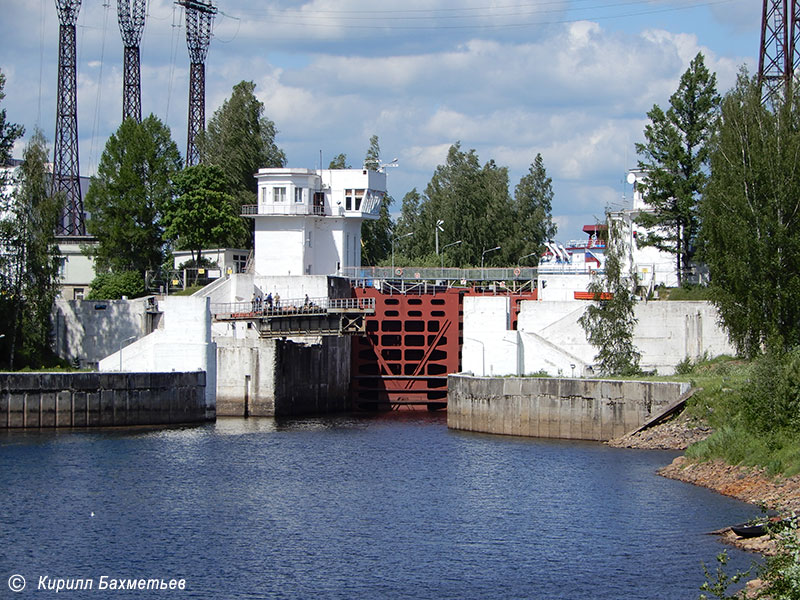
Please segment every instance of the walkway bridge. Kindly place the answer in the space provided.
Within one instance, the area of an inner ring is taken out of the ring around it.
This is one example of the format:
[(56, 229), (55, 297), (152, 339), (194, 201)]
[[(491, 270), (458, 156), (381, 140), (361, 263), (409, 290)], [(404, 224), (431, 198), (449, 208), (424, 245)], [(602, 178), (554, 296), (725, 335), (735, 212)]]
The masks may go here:
[(366, 331), (366, 316), (375, 314), (375, 298), (327, 298), (282, 299), (278, 302), (270, 304), (261, 299), (249, 302), (227, 303), (216, 303), (211, 305), (212, 318), (219, 322), (246, 321), (254, 323), (261, 338), (297, 336), (320, 336), (363, 335)]

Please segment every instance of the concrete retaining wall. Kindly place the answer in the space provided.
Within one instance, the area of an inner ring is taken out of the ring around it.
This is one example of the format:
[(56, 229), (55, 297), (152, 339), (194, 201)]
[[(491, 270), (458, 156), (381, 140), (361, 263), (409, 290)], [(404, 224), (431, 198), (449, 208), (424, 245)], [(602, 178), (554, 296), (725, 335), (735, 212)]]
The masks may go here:
[(217, 337), (217, 387), (216, 408), (218, 416), (282, 416), (306, 414), (320, 414), (348, 410), (349, 406), (350, 339), (331, 337), (313, 338), (304, 343), (289, 340), (275, 339)]
[[(523, 301), (518, 320), (518, 331), (506, 331), (501, 324), (509, 319), (509, 307), (502, 297), (464, 297), (462, 369), (476, 374), (493, 376), (533, 374), (542, 371), (553, 376), (592, 376), (597, 373), (592, 369), (597, 351), (587, 340), (578, 320), (590, 303), (582, 301), (555, 302)], [(654, 370), (663, 375), (672, 374), (676, 365), (686, 358), (697, 359), (705, 354), (711, 357), (736, 353), (719, 324), (719, 316), (714, 306), (707, 302), (678, 302), (657, 301), (636, 304), (635, 315), (638, 321), (634, 331), (633, 343), (641, 353), (641, 369), (648, 371)]]
[(142, 338), (158, 326), (158, 314), (147, 312), (153, 305), (152, 297), (132, 300), (106, 300), (98, 301), (57, 299), (54, 306), (53, 315), (54, 332), (53, 349), (60, 358), (76, 363), (82, 368), (95, 369), (103, 358), (119, 350), (120, 342)]
[(625, 434), (639, 427), (678, 400), (690, 387), (688, 383), (620, 381), (552, 378), (499, 378), (477, 377), (459, 374), (448, 376), (448, 428), (497, 434), (540, 437), (605, 441)]
[(171, 373), (0, 373), (0, 428), (79, 427), (128, 426), (202, 422), (213, 418), (213, 411), (207, 413), (205, 397), (206, 377), (205, 372)]

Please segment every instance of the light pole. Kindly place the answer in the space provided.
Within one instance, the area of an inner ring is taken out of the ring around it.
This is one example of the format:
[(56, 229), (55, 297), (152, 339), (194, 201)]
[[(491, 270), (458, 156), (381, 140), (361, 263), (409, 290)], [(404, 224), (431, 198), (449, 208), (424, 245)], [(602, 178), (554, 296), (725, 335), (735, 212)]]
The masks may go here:
[(518, 264), (521, 264), (521, 261), (528, 257), (533, 256), (538, 254), (538, 252), (533, 252), (523, 256), (518, 259)]
[(501, 249), (500, 245), (495, 247), (490, 249), (483, 250), (481, 260), (481, 278), (484, 279), (484, 258), (486, 254)]
[(398, 237), (392, 237), (392, 274), (394, 274), (395, 260), (395, 242), (400, 239), (413, 235), (413, 232), (409, 232), (405, 234)]
[(435, 251), (438, 256), (439, 253), (439, 232), (443, 230), (442, 226), (445, 220), (440, 219), (436, 221), (435, 230)]
[(457, 245), (462, 243), (462, 240), (457, 241), (446, 245), (442, 248), (442, 252), (440, 256), (441, 260), (441, 264), (442, 274), (443, 272), (444, 251), (449, 247)]

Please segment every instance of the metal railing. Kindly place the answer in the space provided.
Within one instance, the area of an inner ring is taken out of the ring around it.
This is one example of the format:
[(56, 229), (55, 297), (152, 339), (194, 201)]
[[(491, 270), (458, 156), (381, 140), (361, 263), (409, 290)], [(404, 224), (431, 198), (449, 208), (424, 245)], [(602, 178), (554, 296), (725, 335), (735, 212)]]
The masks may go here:
[(287, 202), (283, 204), (274, 205), (270, 204), (264, 205), (243, 205), (241, 209), (241, 216), (247, 216), (270, 215), (268, 216), (281, 215), (293, 216), (300, 215), (309, 215), (326, 216), (325, 206), (320, 206), (316, 205), (312, 206), (302, 203), (293, 203)]
[(331, 313), (359, 312), (368, 313), (375, 311), (375, 298), (341, 298), (285, 299), (281, 298), (279, 302), (272, 301), (271, 305), (264, 297), (247, 302), (227, 303), (212, 303), (210, 308), (212, 315), (215, 319), (225, 319), (290, 316), (301, 315), (323, 315)]
[(346, 267), (342, 269), (342, 276), (350, 279), (363, 280), (367, 279), (380, 280), (435, 280), (468, 282), (475, 281), (511, 281), (536, 280), (538, 269), (534, 267), (493, 267), (461, 269), (457, 268), (415, 267), (398, 266), (393, 269), (389, 267)]

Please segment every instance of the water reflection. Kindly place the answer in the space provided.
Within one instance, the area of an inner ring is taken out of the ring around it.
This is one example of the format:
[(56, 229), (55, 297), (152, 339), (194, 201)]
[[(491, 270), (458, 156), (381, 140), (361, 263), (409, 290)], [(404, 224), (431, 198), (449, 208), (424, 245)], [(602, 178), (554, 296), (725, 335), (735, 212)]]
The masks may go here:
[[(144, 431), (16, 432), (0, 435), (0, 564), (29, 578), (46, 573), (98, 575), (187, 577), (189, 597), (262, 598), (654, 598), (693, 598), (702, 579), (700, 560), (712, 563), (721, 546), (703, 532), (750, 518), (753, 508), (705, 490), (655, 476), (655, 469), (670, 461), (674, 453), (617, 450), (593, 443), (512, 438), (448, 431), (444, 413), (406, 413), (286, 419), (219, 419), (214, 425)], [(733, 551), (733, 568), (748, 566), (749, 557)]]

